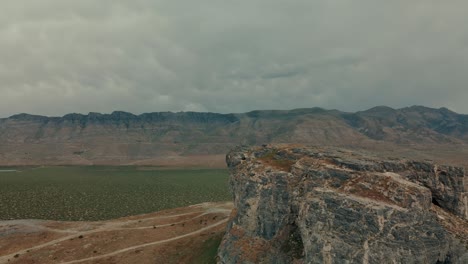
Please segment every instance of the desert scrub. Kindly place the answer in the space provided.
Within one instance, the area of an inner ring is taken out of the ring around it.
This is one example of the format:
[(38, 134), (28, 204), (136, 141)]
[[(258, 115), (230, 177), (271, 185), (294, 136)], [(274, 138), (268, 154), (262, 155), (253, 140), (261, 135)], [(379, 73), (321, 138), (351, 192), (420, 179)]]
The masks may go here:
[(227, 170), (217, 169), (160, 169), (153, 167), (146, 169), (130, 166), (120, 167), (98, 166), (86, 167), (53, 167), (20, 169), (16, 172), (6, 172), (0, 174), (0, 219), (38, 219), (61, 220), (103, 220), (185, 206), (205, 202), (228, 201), (232, 199), (227, 186), (228, 174)]

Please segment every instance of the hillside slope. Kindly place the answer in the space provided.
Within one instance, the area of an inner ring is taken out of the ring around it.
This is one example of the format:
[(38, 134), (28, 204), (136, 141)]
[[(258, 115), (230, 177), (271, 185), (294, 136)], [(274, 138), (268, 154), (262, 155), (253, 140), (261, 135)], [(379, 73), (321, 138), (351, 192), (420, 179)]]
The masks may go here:
[(444, 150), (449, 158), (459, 156), (450, 154), (463, 149), (468, 142), (468, 116), (455, 113), (445, 108), (437, 109), (416, 106), (397, 110), (386, 107), (376, 107), (363, 112), (349, 113), (318, 108), (287, 110), (255, 111), (239, 114), (225, 114), (186, 112), (174, 113), (170, 112), (148, 113), (139, 115), (123, 112), (114, 112), (110, 114), (89, 113), (88, 115), (70, 114), (60, 117), (48, 117), (25, 114), (14, 115), (8, 118), (0, 119), (0, 165), (63, 164), (157, 164), (185, 162), (183, 157), (196, 157), (200, 163), (222, 162), (223, 154), (236, 145), (242, 144), (295, 143), (315, 145), (331, 145), (405, 152), (409, 149), (423, 149), (422, 153), (431, 152), (437, 144), (438, 153), (435, 157), (444, 156)]

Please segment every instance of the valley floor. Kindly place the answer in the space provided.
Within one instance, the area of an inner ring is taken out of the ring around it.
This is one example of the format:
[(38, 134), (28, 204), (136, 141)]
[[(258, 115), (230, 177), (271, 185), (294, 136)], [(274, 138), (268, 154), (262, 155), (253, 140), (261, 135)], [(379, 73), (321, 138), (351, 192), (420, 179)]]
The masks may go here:
[(86, 222), (82, 221), (78, 222), (35, 220), (22, 220), (0, 221), (0, 263), (60, 263), (64, 264), (79, 263), (195, 263), (215, 263), (214, 259), (218, 245), (224, 233), (232, 207), (232, 203), (205, 203), (187, 207), (167, 210), (149, 214), (127, 217), (106, 221)]

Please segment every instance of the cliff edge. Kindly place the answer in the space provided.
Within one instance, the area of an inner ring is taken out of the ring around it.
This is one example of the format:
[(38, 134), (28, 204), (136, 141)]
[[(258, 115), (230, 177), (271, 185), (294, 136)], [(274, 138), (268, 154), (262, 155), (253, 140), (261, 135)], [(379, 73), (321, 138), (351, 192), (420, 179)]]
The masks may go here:
[(230, 182), (234, 197), (234, 210), (218, 252), (218, 263), (433, 263), (468, 263), (468, 179), (463, 168), (439, 165), (429, 162), (378, 158), (371, 155), (333, 148), (264, 145), (260, 147), (239, 147), (231, 151), (226, 158), (231, 173)]

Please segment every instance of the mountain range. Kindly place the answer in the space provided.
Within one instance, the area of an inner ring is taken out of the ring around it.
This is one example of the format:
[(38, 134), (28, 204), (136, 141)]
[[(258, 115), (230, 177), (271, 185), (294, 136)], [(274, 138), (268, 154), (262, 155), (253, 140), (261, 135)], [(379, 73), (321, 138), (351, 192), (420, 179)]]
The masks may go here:
[(70, 114), (60, 117), (50, 117), (26, 114), (20, 114), (0, 119), (0, 165), (89, 165), (98, 164), (121, 165), (137, 164), (144, 165), (183, 165), (224, 166), (224, 154), (236, 145), (255, 145), (275, 143), (302, 144), (319, 146), (326, 145), (373, 150), (387, 154), (437, 160), (447, 163), (466, 165), (468, 158), (468, 115), (459, 114), (444, 108), (437, 109), (419, 106), (397, 109), (381, 106), (354, 113), (318, 108), (309, 108), (289, 110), (260, 110), (236, 114), (203, 113), (197, 112), (159, 112), (136, 115), (118, 110), (110, 114), (90, 113), (86, 115), (80, 114)]

